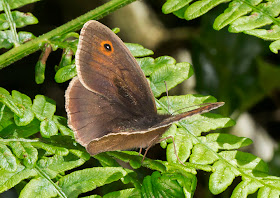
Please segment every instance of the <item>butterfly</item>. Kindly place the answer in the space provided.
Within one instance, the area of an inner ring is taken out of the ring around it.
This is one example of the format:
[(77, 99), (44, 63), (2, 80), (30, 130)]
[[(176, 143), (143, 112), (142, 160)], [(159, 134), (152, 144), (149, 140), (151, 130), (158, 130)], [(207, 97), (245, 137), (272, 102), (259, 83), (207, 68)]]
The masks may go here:
[(77, 142), (84, 146), (91, 155), (95, 155), (102, 152), (120, 150), (126, 150), (134, 148), (146, 148), (159, 142), (162, 135), (172, 124), (190, 116), (207, 112), (223, 105), (223, 102), (211, 103), (190, 111), (175, 115), (162, 115), (157, 113), (155, 101), (147, 80), (136, 60), (120, 38), (107, 27), (99, 22), (91, 20), (84, 25), (81, 31), (76, 57), (76, 62), (77, 76), (72, 79), (66, 91), (66, 109), (70, 128), (74, 131)]

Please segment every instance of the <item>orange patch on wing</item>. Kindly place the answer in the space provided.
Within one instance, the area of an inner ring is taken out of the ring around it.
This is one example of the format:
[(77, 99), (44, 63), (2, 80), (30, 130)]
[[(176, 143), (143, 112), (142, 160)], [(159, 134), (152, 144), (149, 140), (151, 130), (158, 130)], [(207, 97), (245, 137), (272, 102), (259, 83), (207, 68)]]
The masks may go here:
[(100, 51), (106, 55), (109, 55), (113, 53), (114, 51), (113, 45), (112, 45), (111, 41), (105, 40), (107, 41), (102, 41), (100, 45)]

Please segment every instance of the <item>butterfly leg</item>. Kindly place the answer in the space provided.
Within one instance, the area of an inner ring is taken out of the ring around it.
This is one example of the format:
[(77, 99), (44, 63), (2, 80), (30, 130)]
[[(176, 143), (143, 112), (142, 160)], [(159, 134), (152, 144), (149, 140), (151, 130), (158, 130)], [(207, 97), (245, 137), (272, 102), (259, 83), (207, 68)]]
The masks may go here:
[(138, 154), (139, 156), (142, 152), (142, 146), (139, 150), (139, 154)]
[(155, 140), (159, 139), (158, 138), (158, 136), (157, 136), (151, 140), (149, 145), (145, 150), (145, 154), (144, 152), (143, 158), (141, 162), (142, 164), (146, 156), (149, 149), (155, 144)]
[(159, 142), (166, 140), (171, 138), (173, 143), (174, 149), (174, 153), (176, 157), (180, 164), (184, 165), (185, 167), (185, 165), (179, 158), (177, 154), (175, 143), (173, 136), (168, 136), (164, 138), (159, 140)]

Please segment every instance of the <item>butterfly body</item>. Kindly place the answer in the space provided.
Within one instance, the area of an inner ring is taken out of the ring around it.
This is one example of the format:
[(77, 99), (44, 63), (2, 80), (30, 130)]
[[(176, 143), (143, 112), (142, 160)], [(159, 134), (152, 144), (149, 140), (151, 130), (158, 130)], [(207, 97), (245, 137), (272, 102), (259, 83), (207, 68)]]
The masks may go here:
[(82, 28), (76, 55), (76, 65), (78, 76), (72, 79), (66, 92), (66, 109), (68, 117), (69, 126), (74, 130), (76, 140), (82, 145), (86, 147), (87, 151), (92, 155), (107, 151), (124, 150), (135, 148), (144, 148), (149, 146), (158, 142), (161, 136), (173, 123), (192, 115), (209, 111), (223, 105), (223, 103), (213, 103), (194, 110), (173, 116), (169, 115), (158, 115), (153, 95), (145, 76), (135, 59), (122, 41), (107, 27), (96, 21), (89, 21)]

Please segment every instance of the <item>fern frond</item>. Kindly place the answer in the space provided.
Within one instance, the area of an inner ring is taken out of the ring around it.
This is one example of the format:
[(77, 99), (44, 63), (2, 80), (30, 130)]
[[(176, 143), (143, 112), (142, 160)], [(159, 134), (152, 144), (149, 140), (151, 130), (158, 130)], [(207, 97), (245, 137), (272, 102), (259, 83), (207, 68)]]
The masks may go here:
[(5, 13), (0, 14), (0, 37), (1, 35), (0, 49), (4, 48), (8, 49), (13, 47), (14, 46), (18, 46), (23, 43), (27, 41), (35, 38), (35, 37), (32, 33), (28, 32), (17, 32), (16, 28), (21, 28), (26, 26), (29, 25), (37, 24), (38, 22), (37, 18), (30, 13), (25, 13), (17, 11), (11, 11), (11, 9), (13, 9), (18, 8), (27, 4), (35, 2), (34, 0), (15, 1), (7, 0), (2, 0), (0, 4), (0, 11), (4, 10)]
[[(241, 32), (261, 38), (265, 40), (269, 40), (274, 41), (270, 46), (271, 52), (277, 53), (280, 48), (279, 43), (280, 38), (279, 29), (280, 23), (279, 19), (280, 7), (280, 2), (276, 0), (265, 1), (261, 0), (200, 0), (194, 2), (190, 0), (189, 1), (181, 0), (167, 0), (167, 2), (163, 5), (162, 10), (165, 14), (173, 13), (179, 17), (187, 20), (191, 20), (201, 16), (220, 4), (230, 2), (227, 9), (221, 14), (217, 17), (213, 25), (214, 29), (219, 30), (229, 25), (229, 31), (235, 33)], [(270, 26), (270, 29), (265, 27)]]

